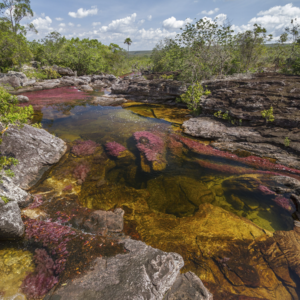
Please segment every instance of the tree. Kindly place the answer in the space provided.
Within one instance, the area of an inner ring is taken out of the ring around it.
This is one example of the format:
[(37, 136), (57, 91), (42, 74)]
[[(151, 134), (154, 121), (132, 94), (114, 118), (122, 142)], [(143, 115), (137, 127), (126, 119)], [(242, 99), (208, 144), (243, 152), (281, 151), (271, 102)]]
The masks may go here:
[(128, 53), (129, 51), (129, 47), (132, 43), (132, 41), (129, 37), (125, 39), (124, 44), (127, 44), (128, 46)]
[(24, 18), (29, 17), (33, 17), (33, 12), (30, 6), (30, 0), (3, 0), (0, 4), (0, 16), (1, 14), (0, 20), (4, 21), (9, 23), (12, 32), (17, 33), (20, 31), (26, 35), (26, 31), (28, 30), (33, 31), (37, 33), (36, 29), (32, 23), (27, 24), (26, 28), (20, 25), (20, 23)]

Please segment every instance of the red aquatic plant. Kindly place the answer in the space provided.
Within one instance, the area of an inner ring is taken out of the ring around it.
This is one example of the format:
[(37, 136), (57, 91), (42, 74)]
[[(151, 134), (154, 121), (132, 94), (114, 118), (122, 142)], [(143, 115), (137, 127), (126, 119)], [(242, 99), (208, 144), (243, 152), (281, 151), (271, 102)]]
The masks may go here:
[(35, 299), (39, 299), (45, 295), (54, 285), (58, 283), (57, 268), (52, 258), (48, 254), (45, 249), (36, 249), (34, 259), (36, 264), (36, 268), (35, 272), (28, 275), (23, 281), (21, 287), (22, 291), (28, 298)]
[(295, 210), (296, 210), (294, 205), (291, 200), (284, 197), (280, 195), (279, 195), (274, 198), (274, 202), (279, 206), (288, 211), (291, 213), (295, 212)]
[(258, 188), (260, 191), (266, 195), (275, 195), (276, 193), (272, 191), (268, 188), (266, 186), (260, 185)]
[(109, 142), (105, 144), (105, 148), (109, 155), (113, 156), (114, 157), (118, 157), (120, 153), (126, 150), (126, 148), (122, 145), (114, 141), (115, 142)]
[(161, 155), (163, 154), (164, 150), (164, 143), (162, 139), (158, 136), (150, 132), (146, 131), (139, 131), (141, 132), (136, 132), (133, 134), (136, 141), (138, 150), (145, 155), (146, 159), (150, 162), (157, 161), (161, 160)]
[(27, 207), (31, 209), (36, 208), (43, 204), (43, 196), (41, 195), (34, 195), (33, 200), (33, 202)]
[(208, 145), (203, 144), (199, 142), (182, 136), (177, 134), (174, 134), (170, 136), (174, 138), (179, 142), (180, 142), (184, 145), (190, 150), (196, 153), (209, 156), (221, 157), (246, 164), (257, 169), (270, 170), (288, 172), (294, 174), (300, 174), (300, 170), (294, 169), (278, 164), (271, 163), (268, 159), (266, 159), (254, 156), (242, 157), (238, 157), (237, 155), (216, 149)]
[(24, 292), (33, 298), (38, 298), (49, 291), (57, 281), (58, 276), (65, 268), (66, 261), (69, 254), (67, 250), (67, 244), (72, 236), (76, 235), (76, 232), (67, 226), (62, 225), (56, 222), (51, 222), (51, 219), (43, 221), (28, 219), (24, 221), (26, 227), (25, 234), (26, 239), (34, 241), (41, 244), (44, 247), (48, 248), (52, 255), (56, 255), (57, 259), (53, 261), (45, 250), (36, 252), (35, 260), (38, 266), (36, 271), (37, 272), (26, 277), (23, 284)]
[(82, 184), (86, 179), (87, 175), (90, 170), (89, 164), (85, 161), (80, 162), (75, 168), (73, 172), (73, 176), (78, 180), (78, 184)]
[(68, 184), (70, 185), (65, 186), (63, 190), (64, 191), (68, 191), (72, 190), (73, 187), (72, 184)]
[(98, 145), (97, 143), (91, 140), (82, 141), (78, 140), (74, 142), (77, 143), (72, 147), (71, 152), (77, 156), (86, 156), (94, 154), (95, 150)]

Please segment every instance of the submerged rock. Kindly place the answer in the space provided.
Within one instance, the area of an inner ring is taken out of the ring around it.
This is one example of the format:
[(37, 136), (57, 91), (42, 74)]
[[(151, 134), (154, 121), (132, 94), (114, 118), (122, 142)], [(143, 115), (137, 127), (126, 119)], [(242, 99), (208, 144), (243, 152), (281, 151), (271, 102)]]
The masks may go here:
[(9, 201), (8, 203), (1, 206), (0, 207), (0, 240), (9, 239), (13, 239), (22, 237), (24, 233), (24, 225), (21, 218), (21, 212), (17, 202), (13, 201)]
[(67, 147), (65, 142), (42, 129), (38, 129), (25, 124), (23, 128), (11, 127), (7, 130), (7, 135), (3, 137), (3, 141), (0, 147), (0, 151), (3, 155), (12, 156), (20, 161), (17, 165), (12, 167), (15, 175), (12, 179), (12, 182), (23, 189), (28, 189), (36, 183), (41, 177), (44, 172), (52, 165), (58, 162), (61, 157), (63, 156), (66, 151)]
[(188, 273), (178, 275), (176, 280), (172, 287), (167, 293), (164, 300), (180, 300), (178, 299), (187, 300), (213, 300), (213, 296), (207, 289), (199, 278), (195, 274), (191, 272), (186, 272)]
[[(79, 278), (75, 279), (64, 287), (58, 288), (51, 297), (59, 300), (71, 298), (75, 300), (84, 299), (128, 300), (139, 299), (162, 300), (166, 292), (169, 290), (176, 280), (180, 270), (184, 264), (181, 256), (175, 253), (167, 253), (151, 247), (139, 241), (127, 240), (124, 244), (129, 253), (123, 254), (108, 258), (97, 258), (94, 262), (93, 270), (91, 270)], [(50, 297), (45, 298), (50, 300)]]

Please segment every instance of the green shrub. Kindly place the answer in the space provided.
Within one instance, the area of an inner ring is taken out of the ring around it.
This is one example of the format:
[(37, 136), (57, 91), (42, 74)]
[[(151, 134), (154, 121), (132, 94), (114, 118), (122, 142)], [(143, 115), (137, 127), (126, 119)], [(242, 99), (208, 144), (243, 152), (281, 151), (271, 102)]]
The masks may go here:
[(285, 147), (289, 147), (290, 143), (290, 141), (288, 137), (286, 137), (284, 143)]
[(189, 86), (187, 92), (181, 95), (180, 99), (177, 99), (177, 101), (186, 103), (188, 108), (189, 109), (195, 114), (199, 114), (201, 110), (201, 97), (204, 95), (209, 95), (211, 92), (208, 90), (204, 90), (202, 86), (199, 82), (197, 82)]
[(273, 107), (271, 106), (269, 110), (265, 110), (261, 111), (262, 118), (263, 117), (266, 121), (266, 123), (271, 122), (273, 122), (275, 119), (273, 113)]

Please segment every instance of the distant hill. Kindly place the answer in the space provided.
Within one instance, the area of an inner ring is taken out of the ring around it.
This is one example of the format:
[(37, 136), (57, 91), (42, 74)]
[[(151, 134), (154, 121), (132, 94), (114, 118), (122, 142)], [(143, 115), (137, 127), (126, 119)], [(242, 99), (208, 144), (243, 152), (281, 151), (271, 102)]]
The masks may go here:
[(152, 52), (152, 50), (147, 50), (145, 51), (129, 51), (129, 55), (132, 56), (143, 56), (148, 55), (150, 56)]

